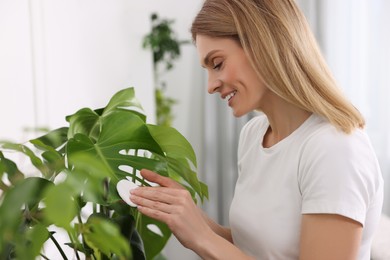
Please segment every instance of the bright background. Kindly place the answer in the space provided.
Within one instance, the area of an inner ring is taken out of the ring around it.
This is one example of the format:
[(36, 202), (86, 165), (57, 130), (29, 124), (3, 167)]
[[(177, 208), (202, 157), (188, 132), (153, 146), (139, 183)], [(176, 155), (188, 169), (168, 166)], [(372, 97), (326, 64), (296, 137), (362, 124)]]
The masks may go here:
[[(161, 18), (175, 19), (174, 28), (181, 40), (190, 40), (189, 28), (194, 16), (201, 6), (202, 0), (144, 0), (140, 1), (124, 0), (0, 0), (0, 138), (23, 142), (35, 134), (22, 129), (38, 127), (56, 128), (65, 124), (64, 117), (82, 107), (102, 108), (116, 91), (133, 85), (151, 123), (155, 121), (152, 69), (152, 54), (141, 47), (142, 37), (150, 31), (150, 13), (157, 12)], [(390, 15), (390, 0), (297, 0), (307, 17), (335, 77), (346, 94), (367, 118), (367, 129), (381, 165), (386, 185), (390, 186), (390, 107), (388, 103), (390, 96)], [(199, 65), (195, 47), (190, 44), (182, 47), (182, 56), (173, 69), (164, 78), (167, 83), (167, 94), (180, 102), (174, 106), (175, 121), (174, 125), (193, 145), (199, 160), (199, 175), (209, 186), (211, 199), (203, 206), (212, 218), (223, 224), (228, 224), (228, 211), (236, 177), (236, 152), (237, 138), (240, 129), (250, 116), (239, 119), (234, 119), (229, 108), (216, 97), (206, 94), (206, 75)], [(169, 259), (198, 259), (193, 253), (180, 246), (173, 238), (164, 252)], [(384, 212), (390, 215), (390, 192), (386, 187)]]

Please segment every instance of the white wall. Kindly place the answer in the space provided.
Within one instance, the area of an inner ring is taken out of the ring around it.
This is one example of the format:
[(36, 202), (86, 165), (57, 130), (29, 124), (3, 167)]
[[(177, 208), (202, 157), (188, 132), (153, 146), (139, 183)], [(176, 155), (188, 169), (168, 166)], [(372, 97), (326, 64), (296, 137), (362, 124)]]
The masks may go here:
[(0, 123), (0, 139), (9, 138), (14, 138), (20, 135), (22, 127), (26, 126), (30, 126), (34, 125), (33, 96), (31, 69), (31, 62), (30, 41), (28, 21), (28, 10), (27, 1), (0, 0)]
[(82, 107), (98, 108), (106, 105), (110, 97), (119, 90), (131, 86), (136, 87), (136, 94), (143, 105), (150, 122), (154, 122), (154, 102), (151, 53), (141, 48), (142, 37), (150, 30), (149, 12), (148, 7), (123, 0), (110, 1), (82, 0), (26, 0), (20, 1), (0, 0), (0, 81), (1, 91), (0, 116), (1, 120), (0, 139), (8, 139), (19, 140), (24, 138), (22, 127), (46, 127), (53, 128), (65, 125), (64, 117)]

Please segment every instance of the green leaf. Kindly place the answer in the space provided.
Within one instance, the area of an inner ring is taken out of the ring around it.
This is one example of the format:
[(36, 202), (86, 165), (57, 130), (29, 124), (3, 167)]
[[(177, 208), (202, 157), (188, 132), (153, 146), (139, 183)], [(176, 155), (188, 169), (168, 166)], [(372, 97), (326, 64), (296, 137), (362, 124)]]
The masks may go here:
[(132, 110), (134, 114), (135, 112), (145, 123), (146, 119), (146, 116), (140, 113), (139, 112), (139, 111), (143, 111), (143, 109), (137, 98), (135, 97), (135, 93), (134, 88), (130, 88), (124, 89), (116, 93), (110, 100), (103, 113), (103, 117), (107, 115), (113, 111), (124, 110)]
[(8, 186), (7, 186), (1, 181), (5, 173), (6, 175), (7, 173), (7, 178), (10, 182), (10, 183), (14, 185), (19, 181), (23, 180), (24, 176), (22, 172), (18, 169), (17, 165), (12, 161), (6, 158), (2, 152), (0, 150), (0, 189), (3, 190), (8, 190)]
[(100, 130), (100, 124), (99, 120), (100, 118), (98, 114), (94, 111), (89, 108), (83, 108), (78, 111), (74, 114), (70, 116), (67, 117), (67, 122), (68, 120), (70, 125), (68, 133), (68, 139), (74, 138), (73, 137), (77, 134), (83, 134), (88, 136), (95, 140)]
[(38, 148), (45, 151), (52, 151), (62, 146), (67, 141), (67, 137), (68, 127), (63, 127), (56, 129), (47, 133), (47, 134), (31, 140), (29, 141), (33, 144)]
[(169, 173), (172, 178), (176, 177), (174, 176), (179, 176), (183, 178), (195, 191), (200, 197), (203, 203), (204, 197), (207, 197), (207, 190), (205, 194), (202, 188), (201, 182), (199, 181), (197, 176), (195, 172), (190, 168), (187, 162), (181, 158), (182, 159), (169, 158), (168, 156), (167, 160), (168, 160)]
[(44, 160), (44, 164), (45, 164), (48, 170), (48, 177), (58, 174), (66, 168), (65, 163), (65, 159), (63, 155), (58, 152), (54, 150), (55, 151), (46, 151), (41, 154), (43, 155), (41, 155)]
[[(176, 175), (180, 176), (197, 192), (203, 202), (203, 197), (208, 197), (208, 193), (206, 188), (204, 184), (202, 185), (198, 178), (196, 173), (193, 169), (197, 164), (195, 152), (190, 144), (176, 129), (169, 127), (150, 125), (148, 125), (148, 129), (153, 137), (160, 146), (166, 155), (166, 159), (168, 163), (169, 171)], [(191, 161), (192, 165), (188, 163)]]
[(73, 166), (72, 172), (69, 173), (65, 182), (66, 182), (69, 187), (72, 187), (74, 192), (78, 194), (82, 194), (82, 198), (86, 201), (97, 203), (101, 205), (108, 205), (111, 201), (110, 197), (113, 196), (108, 196), (107, 191), (104, 186), (104, 181), (113, 177), (114, 177), (112, 169), (108, 167), (100, 160), (94, 156), (87, 153), (83, 153), (79, 153), (71, 154), (69, 158), (70, 162)]
[(131, 248), (132, 250), (133, 258), (139, 260), (145, 260), (146, 258), (144, 249), (144, 245), (142, 239), (139, 234), (135, 228), (135, 221), (132, 215), (128, 214), (118, 216), (114, 218), (113, 219), (118, 226), (120, 227), (121, 233), (130, 243)]
[(149, 131), (151, 135), (154, 139), (160, 146), (166, 155), (173, 158), (185, 158), (192, 162), (192, 163), (195, 168), (197, 165), (196, 156), (194, 151), (191, 145), (182, 134), (181, 134), (175, 129), (171, 127), (158, 126), (149, 124), (147, 126)]
[(24, 206), (27, 205), (36, 204), (43, 199), (43, 195), (45, 190), (53, 185), (53, 183), (42, 178), (35, 177), (31, 177), (23, 180), (7, 191), (5, 193), (0, 205), (0, 214), (1, 218), (0, 225), (0, 252), (4, 245), (13, 241), (19, 235), (20, 231), (19, 229), (22, 224), (29, 215), (29, 211)]
[(129, 111), (116, 111), (111, 113), (103, 118), (103, 124), (101, 133), (98, 141), (100, 146), (106, 147), (110, 144), (116, 144), (115, 152), (118, 148), (125, 149), (141, 149), (148, 150), (155, 153), (164, 154), (160, 147), (155, 141), (150, 134), (144, 122), (137, 116), (133, 113)]
[[(167, 162), (157, 160), (150, 158), (133, 156), (129, 155), (123, 155), (118, 152), (123, 148), (121, 147), (115, 150), (115, 144), (108, 148), (99, 147), (99, 143), (94, 145), (86, 136), (79, 134), (69, 142), (68, 153), (69, 164), (73, 166), (72, 173), (68, 177), (67, 181), (74, 189), (83, 194), (85, 200), (101, 204), (106, 205), (119, 199), (115, 188), (118, 181), (132, 175), (132, 173), (126, 172), (120, 169), (120, 165), (130, 165), (134, 168), (139, 170), (145, 168), (160, 172), (167, 175)], [(109, 178), (110, 191), (107, 195), (102, 185), (103, 180)], [(137, 178), (141, 183), (143, 180)]]
[(30, 140), (30, 143), (34, 145), (38, 149), (42, 150), (41, 156), (43, 159), (43, 164), (42, 168), (45, 168), (46, 178), (53, 178), (65, 168), (64, 146), (67, 141), (67, 137), (68, 127), (63, 127), (54, 130), (38, 138)]
[(87, 154), (97, 159), (102, 163), (112, 179), (116, 181), (123, 177), (123, 173), (119, 168), (120, 165), (129, 165), (137, 169), (147, 168), (153, 170), (166, 171), (166, 162), (153, 160), (140, 155), (134, 156), (126, 155), (122, 153), (131, 149), (136, 150), (140, 149), (149, 151), (157, 154), (164, 155), (164, 153), (150, 134), (144, 122), (130, 111), (114, 111), (101, 119), (102, 125), (102, 130), (95, 143), (85, 135), (79, 134), (76, 135), (68, 141), (67, 150), (70, 164), (76, 164), (73, 155), (82, 152)]
[[(162, 249), (164, 248), (170, 237), (171, 233), (170, 229), (168, 228), (166, 224), (150, 218), (142, 214), (141, 219), (141, 230), (137, 230), (141, 235), (145, 247), (146, 259), (152, 259), (161, 252)], [(150, 229), (150, 226), (155, 226), (160, 230), (161, 234), (155, 232)]]
[(76, 217), (77, 213), (77, 201), (74, 200), (74, 190), (70, 187), (64, 183), (62, 183), (55, 186), (52, 186), (48, 188), (45, 194), (45, 200), (46, 208), (44, 209), (45, 217), (48, 223), (52, 223), (57, 226), (69, 230), (71, 229), (71, 221)]
[(87, 231), (85, 231), (84, 236), (86, 243), (96, 252), (101, 252), (109, 257), (113, 254), (117, 256), (121, 259), (129, 259), (131, 256), (131, 250), (126, 240), (122, 235), (118, 226), (113, 223), (109, 220), (107, 220), (100, 215), (91, 215), (87, 221), (86, 226)]
[[(39, 255), (44, 244), (47, 240), (49, 237), (49, 233), (46, 227), (40, 224), (38, 224), (28, 229), (26, 233), (27, 247), (26, 245), (19, 248), (17, 246), (16, 250), (17, 256), (21, 259), (34, 259)], [(24, 255), (26, 257), (19, 257)]]
[(209, 199), (209, 196), (208, 187), (205, 183), (201, 182), (200, 184), (201, 186), (202, 194), (203, 194), (205, 198)]
[(47, 176), (46, 177), (50, 175), (49, 169), (47, 167), (42, 161), (30, 148), (25, 145), (21, 144), (11, 143), (7, 142), (9, 143), (3, 143), (1, 148), (6, 149), (12, 151), (20, 152), (29, 157), (30, 160), (33, 165), (41, 172), (43, 176)]

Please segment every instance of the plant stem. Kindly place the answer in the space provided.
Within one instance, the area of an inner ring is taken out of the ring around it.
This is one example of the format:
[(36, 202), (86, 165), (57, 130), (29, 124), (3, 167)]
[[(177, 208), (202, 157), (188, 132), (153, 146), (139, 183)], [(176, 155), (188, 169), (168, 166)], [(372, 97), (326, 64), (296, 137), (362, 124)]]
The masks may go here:
[[(80, 230), (84, 230), (84, 224), (81, 217), (81, 208), (77, 215), (78, 221), (80, 226)], [(86, 249), (83, 243), (81, 243), (82, 246), (84, 250), (85, 253), (86, 251)], [(77, 259), (80, 259), (77, 253), (77, 252), (76, 250), (76, 255)]]
[(83, 228), (83, 224), (81, 216), (81, 211), (79, 211), (77, 215), (78, 222), (79, 222), (81, 230)]
[[(105, 203), (107, 203), (109, 196), (109, 180), (108, 178), (104, 178), (103, 183), (103, 199)], [(108, 207), (101, 205), (101, 214), (102, 212), (105, 216), (110, 217), (109, 214), (110, 213)]]
[[(136, 225), (136, 230), (140, 233), (141, 222), (142, 218), (141, 220), (141, 215), (139, 211), (137, 209), (135, 215), (136, 219), (135, 227)], [(132, 182), (135, 183), (137, 178), (136, 177), (136, 170), (133, 166), (132, 177)], [(135, 149), (135, 156), (138, 156), (138, 149)], [(141, 179), (144, 181), (144, 178)], [(144, 184), (142, 183), (141, 183), (142, 185)]]
[(141, 227), (142, 221), (141, 214), (137, 209), (136, 214), (136, 221), (135, 225), (136, 229), (141, 236)]
[(68, 235), (71, 241), (74, 246), (73, 245), (74, 252), (76, 256), (77, 259), (80, 260), (80, 259), (77, 248), (78, 248), (79, 245), (77, 244), (79, 244), (77, 240), (77, 237), (73, 237), (72, 235), (73, 234), (68, 231)]
[(80, 259), (77, 249), (75, 249), (75, 253), (77, 260), (81, 260)]
[(55, 239), (52, 233), (50, 233), (50, 238), (53, 242), (59, 251), (64, 260), (68, 260), (68, 259), (61, 247), (57, 240)]
[[(135, 183), (136, 181), (136, 170), (133, 166), (132, 175), (132, 182)], [(138, 149), (135, 149), (135, 156), (138, 156)]]

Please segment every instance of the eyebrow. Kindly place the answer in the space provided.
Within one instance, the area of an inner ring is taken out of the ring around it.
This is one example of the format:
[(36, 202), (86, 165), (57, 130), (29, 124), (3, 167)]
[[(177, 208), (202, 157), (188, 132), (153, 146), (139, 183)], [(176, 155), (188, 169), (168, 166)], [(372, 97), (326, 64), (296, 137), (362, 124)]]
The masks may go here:
[(205, 67), (208, 63), (209, 65), (210, 59), (210, 57), (215, 53), (219, 51), (220, 50), (213, 50), (211, 51), (207, 54), (203, 60), (202, 68), (203, 67)]

